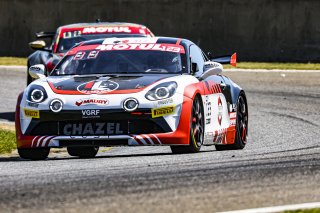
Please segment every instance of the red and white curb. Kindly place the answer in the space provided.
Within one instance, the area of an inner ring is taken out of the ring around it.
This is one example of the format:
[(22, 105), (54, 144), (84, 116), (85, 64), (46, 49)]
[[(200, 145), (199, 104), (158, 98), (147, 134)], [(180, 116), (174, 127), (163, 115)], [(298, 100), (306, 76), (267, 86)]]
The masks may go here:
[(238, 210), (234, 211), (218, 212), (219, 213), (274, 213), (293, 210), (307, 209), (320, 208), (320, 202), (315, 202), (313, 203), (309, 203), (295, 204), (291, 205), (277, 206), (261, 208), (250, 209)]

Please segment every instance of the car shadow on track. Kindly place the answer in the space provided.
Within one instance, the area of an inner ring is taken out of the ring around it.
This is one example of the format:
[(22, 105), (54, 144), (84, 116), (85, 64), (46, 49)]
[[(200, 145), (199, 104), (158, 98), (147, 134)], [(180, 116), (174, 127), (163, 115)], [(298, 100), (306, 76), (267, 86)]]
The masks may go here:
[[(109, 155), (97, 156), (94, 158), (86, 158), (88, 159), (82, 158), (74, 157), (67, 155), (55, 157), (51, 157), (49, 156), (46, 160), (42, 160), (42, 161), (71, 160), (89, 160), (102, 159), (123, 158), (127, 158), (142, 157), (146, 157), (165, 156), (177, 156), (182, 155), (180, 156), (191, 155), (195, 155), (200, 153), (177, 154), (174, 154), (169, 152), (169, 153), (145, 153), (133, 154), (124, 154), (114, 155), (116, 154)], [(23, 161), (33, 161), (31, 160), (23, 159), (18, 156), (14, 156), (6, 157), (7, 156), (1, 157), (0, 155), (0, 162), (4, 162)], [(209, 152), (213, 152), (216, 150), (204, 150), (206, 151), (202, 151), (199, 153)]]
[(1, 113), (0, 114), (0, 121), (1, 119), (6, 120), (12, 122), (16, 121), (15, 120), (15, 112), (3, 112)]

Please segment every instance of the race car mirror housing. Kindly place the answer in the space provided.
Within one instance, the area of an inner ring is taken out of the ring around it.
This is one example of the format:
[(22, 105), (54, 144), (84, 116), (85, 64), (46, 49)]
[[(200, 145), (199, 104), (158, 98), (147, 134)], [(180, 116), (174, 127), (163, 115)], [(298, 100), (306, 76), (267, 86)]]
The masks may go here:
[(34, 65), (29, 68), (29, 74), (32, 78), (37, 79), (41, 79), (46, 77), (45, 74), (45, 66), (42, 64), (36, 64), (38, 65)]
[(205, 79), (210, 76), (214, 75), (218, 75), (222, 73), (223, 68), (221, 64), (216, 62), (208, 61), (204, 63), (203, 72), (203, 73), (200, 77), (201, 79)]
[(32, 49), (37, 50), (43, 50), (46, 46), (46, 45), (45, 41), (41, 40), (35, 40), (37, 41), (30, 42), (29, 45)]

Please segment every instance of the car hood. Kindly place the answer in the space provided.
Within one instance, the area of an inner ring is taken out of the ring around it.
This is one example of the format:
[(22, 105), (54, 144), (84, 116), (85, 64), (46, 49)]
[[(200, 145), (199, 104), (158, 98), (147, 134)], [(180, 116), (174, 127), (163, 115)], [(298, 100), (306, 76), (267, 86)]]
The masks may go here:
[(114, 94), (133, 93), (138, 92), (142, 90), (148, 86), (160, 80), (171, 77), (177, 76), (173, 74), (150, 74), (144, 75), (140, 74), (138, 75), (126, 75), (94, 76), (90, 75), (84, 76), (56, 76), (48, 77), (47, 81), (53, 91), (58, 94), (106, 94), (110, 93)]

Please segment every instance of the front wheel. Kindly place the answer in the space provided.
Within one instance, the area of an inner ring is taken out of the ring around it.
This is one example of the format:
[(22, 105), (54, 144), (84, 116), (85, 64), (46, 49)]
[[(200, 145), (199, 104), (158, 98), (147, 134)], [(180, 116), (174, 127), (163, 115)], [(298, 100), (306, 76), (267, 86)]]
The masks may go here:
[(42, 148), (30, 149), (26, 149), (18, 148), (18, 152), (20, 157), (25, 159), (36, 160), (43, 160), (47, 158), (49, 154), (50, 150), (50, 148)]
[(238, 99), (237, 108), (236, 127), (236, 136), (234, 144), (228, 145), (215, 145), (217, 151), (230, 150), (243, 149), (245, 146), (247, 141), (248, 125), (248, 112), (246, 99), (244, 95), (240, 95)]
[(187, 146), (171, 146), (171, 149), (174, 154), (190, 153), (194, 153), (199, 152), (204, 140), (204, 117), (202, 104), (201, 99), (201, 98), (198, 94), (198, 96), (196, 96), (193, 102), (192, 109), (190, 124), (190, 134), (189, 145)]
[(78, 157), (83, 158), (94, 158), (96, 155), (99, 149), (100, 148), (95, 146), (93, 147), (67, 147), (67, 152), (68, 150), (69, 155)]

